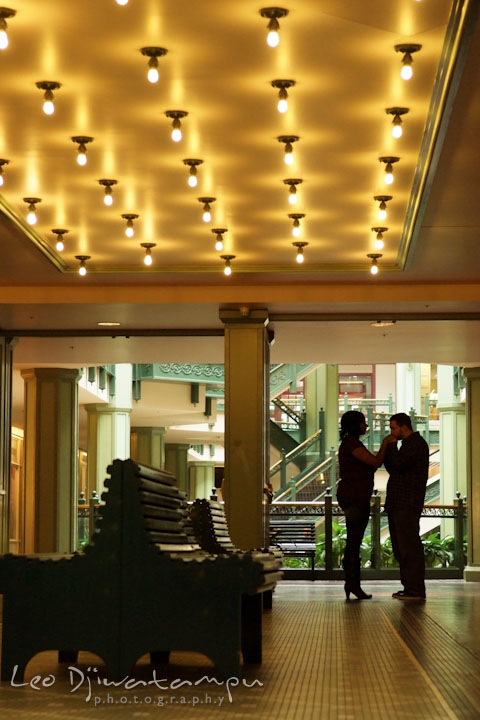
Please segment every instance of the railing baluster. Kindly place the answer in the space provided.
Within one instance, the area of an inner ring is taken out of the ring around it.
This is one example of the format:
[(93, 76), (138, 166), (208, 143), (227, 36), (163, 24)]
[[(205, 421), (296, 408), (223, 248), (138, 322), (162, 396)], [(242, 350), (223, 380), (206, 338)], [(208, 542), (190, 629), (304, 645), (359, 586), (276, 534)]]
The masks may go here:
[(459, 491), (457, 491), (454, 503), (456, 510), (455, 509), (454, 532), (454, 562), (455, 566), (462, 570), (464, 569), (463, 540), (463, 528), (464, 520), (463, 516), (464, 512), (463, 507), (463, 500)]
[(371, 520), (371, 566), (376, 570), (380, 570), (381, 566), (381, 551), (380, 528), (380, 521), (381, 499), (380, 495), (375, 488), (373, 498)]
[(325, 570), (330, 572), (333, 568), (333, 559), (332, 536), (332, 521), (333, 517), (332, 510), (332, 501), (331, 488), (327, 487), (326, 493), (324, 497), (325, 521)]

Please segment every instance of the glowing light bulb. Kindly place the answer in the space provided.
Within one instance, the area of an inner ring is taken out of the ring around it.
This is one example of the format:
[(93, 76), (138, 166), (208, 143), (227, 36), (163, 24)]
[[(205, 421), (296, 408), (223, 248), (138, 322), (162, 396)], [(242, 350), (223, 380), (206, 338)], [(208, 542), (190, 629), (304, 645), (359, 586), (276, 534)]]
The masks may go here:
[(300, 248), (297, 253), (296, 260), (297, 263), (301, 264), (304, 262), (304, 258), (303, 251), (301, 253)]
[(174, 142), (180, 142), (182, 139), (182, 132), (180, 128), (174, 128), (171, 133), (171, 137)]
[(212, 220), (212, 216), (210, 210), (209, 212), (208, 210), (204, 212), (202, 217), (203, 221), (207, 223), (211, 221)]
[(301, 231), (300, 226), (294, 226), (292, 229), (292, 235), (295, 237), (300, 237), (301, 233)]
[(53, 114), (55, 109), (53, 101), (49, 100), (46, 100), (43, 105), (43, 109), (44, 113), (48, 115), (52, 115)]
[(402, 79), (406, 81), (407, 81), (412, 78), (413, 72), (411, 64), (405, 63), (407, 64), (403, 64), (400, 73)]
[(37, 221), (37, 217), (35, 211), (29, 211), (27, 215), (27, 220), (28, 224), (33, 225), (35, 225)]
[(9, 43), (8, 38), (7, 32), (4, 30), (0, 30), (0, 50), (6, 49), (7, 48)]
[(127, 225), (125, 232), (125, 235), (129, 238), (133, 237), (134, 235), (134, 230), (133, 226), (131, 226)]
[(378, 215), (378, 219), (381, 220), (385, 220), (387, 217), (387, 210), (385, 209), (379, 209)]
[(375, 242), (375, 248), (378, 250), (382, 250), (384, 247), (384, 243), (383, 239), (377, 239)]
[(77, 157), (77, 163), (81, 166), (85, 166), (87, 163), (87, 159), (86, 152), (82, 151), (79, 151)]
[(104, 204), (107, 206), (112, 206), (113, 204), (113, 197), (111, 193), (111, 192), (107, 194), (105, 194), (104, 199)]
[(293, 151), (287, 151), (289, 152), (285, 152), (284, 159), (285, 164), (289, 165), (293, 164), (293, 159), (294, 161), (293, 155)]
[(4, 180), (3, 171), (2, 173), (0, 168), (0, 187), (4, 185)]
[(370, 267), (370, 272), (373, 276), (374, 275), (378, 274), (378, 266), (372, 264), (371, 269)]
[(189, 175), (188, 181), (188, 185), (193, 188), (197, 186), (198, 182), (196, 175)]
[(220, 238), (216, 241), (215, 245), (215, 249), (218, 251), (222, 251), (224, 246), (223, 247), (223, 242)]
[(393, 176), (393, 172), (390, 171), (385, 173), (384, 180), (385, 184), (389, 185), (393, 183), (394, 178)]
[(146, 254), (144, 258), (144, 264), (147, 266), (151, 266), (153, 261), (151, 254)]
[(224, 273), (226, 276), (230, 276), (232, 272), (231, 266), (230, 265), (226, 265), (224, 269)]
[(64, 249), (64, 243), (61, 238), (59, 238), (56, 243), (56, 250), (60, 252), (62, 252)]
[(289, 204), (294, 205), (297, 203), (297, 197), (296, 193), (290, 192), (288, 200), (289, 202)]
[(273, 48), (278, 46), (280, 38), (277, 30), (270, 30), (267, 36), (267, 44), (271, 47)]
[(128, 4), (128, 0), (116, 0), (117, 4), (121, 6), (126, 6), (124, 5)]
[(287, 99), (280, 99), (278, 102), (277, 107), (278, 111), (283, 114), (284, 112), (285, 114), (288, 110), (288, 103)]
[(396, 124), (395, 123), (393, 127), (392, 128), (392, 137), (393, 137), (397, 139), (401, 137), (403, 133), (403, 131), (400, 123)]
[(87, 270), (85, 266), (86, 265), (80, 265), (79, 272), (79, 273), (81, 276), (85, 276), (87, 274)]
[(157, 68), (155, 67), (150, 67), (147, 74), (147, 78), (149, 82), (153, 84), (158, 82), (159, 78), (159, 73)]

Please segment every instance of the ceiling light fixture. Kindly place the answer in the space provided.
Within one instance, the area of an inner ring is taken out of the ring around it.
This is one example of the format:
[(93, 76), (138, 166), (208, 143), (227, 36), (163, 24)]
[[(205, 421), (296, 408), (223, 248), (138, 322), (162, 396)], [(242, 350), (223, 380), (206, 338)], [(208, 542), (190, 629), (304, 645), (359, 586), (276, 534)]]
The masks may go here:
[(190, 167), (188, 182), (188, 185), (193, 188), (197, 186), (198, 182), (197, 175), (197, 167), (203, 163), (203, 160), (199, 159), (184, 159), (183, 162), (186, 165)]
[(60, 88), (61, 84), (57, 82), (53, 81), (36, 81), (36, 87), (40, 89), (44, 90), (44, 99), (43, 110), (45, 114), (50, 115), (54, 113), (55, 109), (53, 101), (54, 98), (53, 91)]
[(412, 64), (413, 60), (412, 58), (412, 54), (419, 51), (422, 47), (422, 44), (408, 43), (406, 44), (398, 44), (394, 46), (395, 51), (403, 53), (402, 63), (402, 67), (400, 73), (401, 77), (405, 80), (409, 80), (413, 75)]
[(117, 184), (118, 181), (114, 179), (101, 179), (97, 182), (106, 189), (104, 189), (104, 204), (107, 206), (111, 206), (113, 203), (112, 187)]
[(129, 213), (125, 213), (120, 216), (127, 221), (126, 224), (125, 235), (129, 238), (133, 237), (134, 233), (133, 220), (135, 220), (140, 216), (137, 214)]
[(86, 144), (93, 142), (93, 137), (87, 136), (72, 136), (72, 141), (78, 144), (78, 148), (77, 163), (81, 166), (85, 166), (87, 163), (87, 158), (86, 151), (87, 153)]
[(4, 7), (0, 7), (0, 50), (6, 49), (9, 43), (8, 39), (7, 30), (7, 24), (6, 19), (16, 16), (16, 10)]
[(97, 321), (97, 326), (104, 327), (116, 327), (121, 325), (121, 323), (116, 321), (99, 321), (98, 323)]
[(279, 29), (280, 27), (278, 19), (287, 16), (289, 11), (285, 9), (277, 7), (267, 7), (269, 8), (264, 8), (259, 11), (261, 16), (270, 20), (267, 26), (268, 31), (267, 40), (268, 45), (273, 48), (278, 46), (279, 42)]
[(156, 46), (148, 46), (140, 49), (140, 52), (145, 56), (149, 58), (148, 64), (148, 68), (147, 78), (150, 83), (154, 83), (158, 82), (159, 78), (158, 65), (158, 58), (166, 55), (168, 51), (164, 48)]
[(10, 161), (6, 159), (0, 158), (0, 186), (4, 186), (4, 166), (9, 164)]
[(222, 251), (223, 249), (223, 234), (229, 231), (225, 228), (215, 228), (210, 231), (213, 233), (217, 236), (215, 246), (215, 250), (218, 251)]
[(384, 157), (379, 157), (379, 161), (385, 164), (385, 173), (384, 180), (385, 184), (389, 185), (393, 183), (394, 178), (393, 173), (393, 164), (399, 161), (400, 157), (390, 156), (382, 156)]
[(169, 110), (165, 112), (166, 117), (172, 118), (172, 130), (171, 137), (174, 142), (178, 142), (182, 140), (181, 119), (188, 115), (188, 111), (174, 110)]
[(278, 141), (285, 144), (285, 153), (284, 160), (285, 164), (290, 165), (292, 164), (294, 159), (293, 156), (293, 149), (292, 144), (300, 139), (299, 136), (293, 135), (283, 135), (277, 137)]
[(302, 179), (289, 178), (291, 179), (283, 179), (284, 184), (289, 185), (289, 196), (288, 198), (289, 204), (294, 205), (297, 201), (297, 186), (303, 182)]
[(156, 245), (156, 243), (150, 243), (146, 242), (148, 243), (141, 243), (140, 246), (145, 249), (144, 264), (147, 266), (151, 266), (153, 261), (152, 257), (152, 253), (151, 251)]
[[(121, 6), (126, 6), (124, 5), (128, 4), (128, 0), (116, 0), (117, 4)], [(100, 324), (102, 323), (97, 323)], [(117, 324), (119, 324), (118, 322)]]
[(371, 259), (371, 263), (370, 272), (373, 276), (374, 275), (378, 274), (379, 270), (378, 265), (378, 259), (382, 257), (382, 254), (376, 253), (369, 253), (371, 254), (367, 254), (367, 257)]
[(381, 328), (385, 327), (392, 326), (396, 323), (396, 320), (379, 320), (371, 324), (371, 326)]
[(92, 256), (82, 255), (77, 255), (76, 254), (75, 259), (79, 260), (80, 263), (78, 272), (81, 276), (85, 276), (87, 274), (86, 261), (90, 259), (91, 257)]
[(303, 248), (307, 246), (309, 242), (304, 242), (296, 241), (298, 242), (293, 242), (292, 245), (297, 248), (296, 262), (300, 264), (304, 263), (304, 257)]
[(287, 216), (293, 220), (292, 234), (294, 237), (298, 237), (301, 235), (300, 220), (305, 217), (305, 213), (291, 213)]
[(203, 213), (202, 220), (207, 223), (212, 221), (211, 208), (211, 204), (217, 199), (214, 197), (198, 197), (198, 201), (203, 204)]
[(56, 235), (57, 236), (56, 245), (56, 247), (55, 245), (57, 251), (62, 252), (65, 248), (63, 236), (69, 232), (67, 229), (63, 229), (55, 228), (56, 229), (52, 229), (52, 233)]
[(387, 216), (387, 207), (386, 203), (392, 200), (392, 196), (388, 195), (378, 195), (374, 196), (374, 200), (379, 202), (378, 219), (381, 221), (385, 220)]
[(228, 276), (231, 275), (232, 271), (231, 264), (231, 260), (235, 259), (236, 255), (221, 255), (220, 258), (224, 260), (225, 260), (224, 273), (224, 274)]
[(288, 96), (287, 89), (295, 85), (295, 80), (287, 80), (278, 79), (270, 82), (272, 86), (279, 89), (278, 95), (279, 99), (277, 106), (278, 111), (283, 114), (287, 112), (288, 108)]
[(409, 112), (409, 108), (403, 107), (399, 107), (395, 106), (386, 109), (386, 113), (394, 116), (392, 123), (393, 123), (392, 132), (392, 137), (396, 138), (400, 138), (403, 134), (402, 127), (402, 121), (401, 116)]
[(29, 225), (35, 225), (37, 221), (36, 210), (36, 205), (41, 202), (40, 198), (31, 197), (23, 198), (23, 201), (28, 204), (28, 208), (27, 221)]
[(378, 250), (382, 250), (384, 247), (384, 243), (383, 234), (388, 231), (388, 227), (372, 227), (371, 230), (376, 233), (376, 237), (375, 248)]

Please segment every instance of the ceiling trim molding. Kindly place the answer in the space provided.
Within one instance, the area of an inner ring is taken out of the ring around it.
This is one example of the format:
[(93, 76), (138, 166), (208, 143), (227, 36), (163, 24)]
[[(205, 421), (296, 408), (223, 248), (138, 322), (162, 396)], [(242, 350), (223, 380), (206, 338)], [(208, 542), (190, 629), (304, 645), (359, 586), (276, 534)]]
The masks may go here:
[(453, 107), (462, 76), (479, 9), (478, 0), (456, 0), (453, 4), (435, 82), (409, 201), (406, 214), (397, 260), (398, 269), (405, 270), (412, 258), (413, 253), (419, 234), (450, 120)]

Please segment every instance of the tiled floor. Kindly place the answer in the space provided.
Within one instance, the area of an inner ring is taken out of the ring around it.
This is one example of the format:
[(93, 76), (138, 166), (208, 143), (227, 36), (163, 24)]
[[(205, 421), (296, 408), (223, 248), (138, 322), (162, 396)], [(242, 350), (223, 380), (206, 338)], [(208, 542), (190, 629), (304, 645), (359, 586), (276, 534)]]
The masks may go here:
[[(172, 655), (172, 665), (157, 670), (156, 681), (166, 689), (157, 688), (147, 657), (135, 668), (136, 687), (121, 686), (116, 689), (99, 684), (101, 669), (95, 657), (83, 652), (73, 671), (58, 666), (56, 653), (43, 653), (32, 660), (27, 669), (25, 680), (40, 687), (0, 685), (0, 719), (5, 720), (33, 720), (39, 718), (110, 718), (183, 718), (186, 714), (198, 720), (227, 716), (241, 720), (254, 717), (305, 720), (428, 720), (449, 719), (478, 720), (480, 716), (480, 584), (457, 581), (429, 581), (427, 585), (428, 600), (424, 603), (405, 603), (391, 598), (391, 593), (399, 587), (390, 583), (363, 583), (373, 594), (373, 600), (345, 602), (342, 585), (336, 582), (282, 583), (275, 594), (273, 611), (264, 615), (264, 660), (262, 666), (245, 668), (241, 678), (219, 685), (204, 678), (213, 674), (209, 662), (201, 656), (177, 653)], [(42, 688), (42, 679), (51, 686)]]

